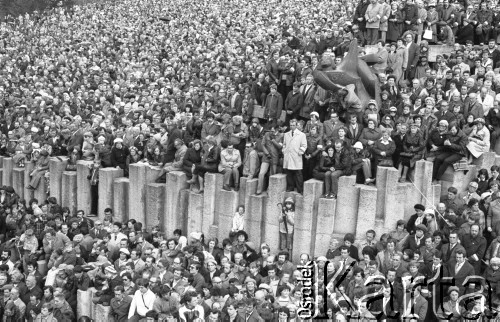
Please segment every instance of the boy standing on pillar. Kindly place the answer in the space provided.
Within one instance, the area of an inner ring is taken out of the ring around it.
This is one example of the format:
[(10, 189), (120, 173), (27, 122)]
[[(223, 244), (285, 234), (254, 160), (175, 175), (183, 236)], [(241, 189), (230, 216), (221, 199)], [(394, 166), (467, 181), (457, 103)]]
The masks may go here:
[(89, 166), (89, 174), (87, 177), (88, 180), (90, 180), (91, 190), (91, 209), (90, 213), (93, 215), (97, 215), (98, 211), (98, 194), (99, 174), (99, 170), (101, 166), (101, 164), (100, 160), (96, 158), (93, 164)]

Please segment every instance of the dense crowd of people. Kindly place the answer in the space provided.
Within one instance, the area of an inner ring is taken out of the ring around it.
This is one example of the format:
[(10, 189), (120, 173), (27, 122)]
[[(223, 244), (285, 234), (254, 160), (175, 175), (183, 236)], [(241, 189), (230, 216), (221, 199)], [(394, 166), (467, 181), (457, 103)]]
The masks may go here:
[[(257, 194), (266, 193), (269, 175), (286, 173), (288, 191), (303, 192), (303, 182), (313, 178), (324, 181), (323, 198), (337, 198), (340, 177), (355, 174), (358, 183), (374, 185), (378, 167), (396, 167), (400, 172), (399, 182), (412, 181), (416, 160), (433, 161), (433, 181), (439, 182), (452, 165), (457, 172), (489, 151), (496, 151), (500, 129), (500, 51), (497, 46), (500, 15), (494, 2), (468, 3), (375, 0), (318, 2), (292, 0), (283, 2), (235, 1), (116, 0), (10, 17), (0, 25), (0, 156), (12, 157), (16, 167), (29, 167), (30, 182), (27, 188), (33, 190), (50, 181), (49, 158), (55, 156), (69, 157), (66, 171), (75, 171), (77, 160), (93, 161), (88, 173), (92, 197), (91, 214), (62, 208), (47, 188), (47, 200), (22, 200), (10, 185), (0, 188), (0, 315), (3, 321), (76, 321), (77, 290), (97, 289), (92, 301), (110, 307), (110, 318), (119, 321), (138, 321), (144, 318), (187, 321), (298, 321), (304, 287), (299, 266), (316, 259), (327, 297), (319, 299), (320, 315), (337, 320), (397, 320), (412, 313), (417, 321), (451, 320), (461, 321), (482, 313), (481, 320), (495, 315), (500, 304), (500, 217), (499, 168), (482, 169), (464, 192), (450, 186), (445, 197), (434, 209), (415, 204), (415, 214), (407, 221), (399, 220), (394, 231), (378, 236), (370, 229), (365, 240), (356, 242), (353, 233), (346, 234), (341, 243), (333, 237), (327, 254), (292, 254), (295, 217), (299, 217), (292, 198), (285, 199), (279, 221), (279, 245), (256, 244), (245, 231), (245, 207), (236, 209), (232, 227), (223, 241), (196, 231), (185, 237), (181, 232), (147, 231), (139, 221), (116, 222), (109, 207), (96, 221), (100, 167), (116, 167), (128, 176), (130, 164), (145, 163), (162, 170), (156, 182), (165, 182), (170, 171), (185, 171), (192, 189), (203, 194), (205, 173), (223, 173), (225, 190), (238, 190), (241, 176), (258, 179)], [(361, 58), (371, 65), (378, 78), (379, 95), (364, 103), (354, 85), (341, 86), (332, 92), (315, 84), (314, 72), (336, 70), (353, 40), (359, 42)], [(454, 46), (449, 53), (431, 56), (431, 43)], [(45, 260), (48, 272), (42, 275), (38, 269), (39, 260)], [(445, 277), (454, 277), (454, 284), (442, 282)], [(421, 281), (425, 277), (440, 288)]]

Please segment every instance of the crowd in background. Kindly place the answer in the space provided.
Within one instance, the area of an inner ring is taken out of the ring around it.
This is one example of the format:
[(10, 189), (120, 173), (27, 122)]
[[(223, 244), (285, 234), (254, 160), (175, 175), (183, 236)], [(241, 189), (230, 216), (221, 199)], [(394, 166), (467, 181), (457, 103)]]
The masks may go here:
[[(0, 254), (0, 315), (4, 321), (76, 321), (77, 290), (97, 289), (92, 301), (110, 307), (110, 316), (118, 321), (137, 321), (141, 318), (222, 321), (297, 321), (303, 287), (297, 266), (315, 258), (326, 280), (319, 285), (328, 289), (326, 302), (320, 301), (321, 314), (341, 322), (353, 316), (375, 320), (373, 312), (382, 311), (386, 321), (413, 313), (418, 321), (449, 320), (460, 321), (478, 314), (495, 314), (500, 292), (500, 219), (499, 168), (482, 169), (464, 192), (450, 186), (445, 199), (433, 209), (415, 204), (415, 214), (407, 221), (399, 220), (394, 231), (377, 237), (373, 230), (366, 231), (366, 239), (358, 242), (350, 232), (340, 242), (333, 237), (327, 254), (292, 254), (295, 213), (294, 199), (286, 199), (279, 222), (280, 245), (255, 244), (245, 231), (245, 207), (235, 210), (232, 228), (223, 241), (195, 232), (186, 237), (180, 232), (146, 231), (142, 224), (131, 219), (124, 223), (113, 221), (113, 209), (106, 209), (101, 221), (92, 219), (97, 213), (99, 168), (118, 167), (127, 177), (131, 163), (146, 163), (162, 170), (156, 181), (165, 183), (169, 171), (184, 171), (193, 190), (203, 193), (205, 173), (224, 173), (224, 190), (238, 190), (241, 176), (258, 179), (257, 195), (266, 193), (269, 175), (286, 172), (288, 191), (303, 192), (303, 182), (312, 178), (324, 181), (323, 198), (337, 198), (339, 177), (354, 174), (358, 183), (374, 185), (378, 167), (397, 167), (400, 183), (411, 182), (416, 161), (425, 159), (434, 163), (432, 178), (438, 183), (448, 171), (462, 171), (470, 162), (477, 162), (485, 152), (498, 151), (500, 86), (498, 36), (500, 16), (495, 2), (351, 1), (218, 1), (118, 0), (33, 13), (8, 19), (0, 24), (0, 156), (12, 157), (16, 167), (29, 167), (31, 191), (49, 182), (49, 157), (68, 156), (66, 171), (75, 171), (78, 160), (93, 161), (87, 177), (91, 184), (92, 205), (90, 214), (62, 208), (48, 190), (47, 200), (22, 200), (10, 185), (0, 189)], [(332, 72), (342, 61), (352, 41), (358, 41), (360, 59), (366, 60), (378, 77), (376, 96), (366, 103), (352, 83), (333, 91), (317, 86), (314, 71)], [(440, 285), (443, 277), (454, 277), (455, 285), (432, 288), (418, 282), (425, 277)], [(434, 44), (452, 46), (443, 54), (433, 55)], [(37, 261), (45, 260), (49, 273), (41, 275)], [(463, 295), (469, 293), (473, 301), (464, 301)], [(371, 302), (372, 294), (382, 295)]]

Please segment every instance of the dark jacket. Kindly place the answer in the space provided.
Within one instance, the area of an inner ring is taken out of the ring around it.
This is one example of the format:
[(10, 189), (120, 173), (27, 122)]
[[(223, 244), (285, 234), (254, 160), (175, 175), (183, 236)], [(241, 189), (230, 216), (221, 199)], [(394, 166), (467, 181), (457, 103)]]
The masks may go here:
[(220, 153), (219, 148), (214, 146), (213, 148), (208, 151), (205, 151), (202, 157), (201, 163), (205, 168), (206, 170), (214, 172), (217, 172), (220, 159)]
[(456, 135), (451, 135), (450, 133), (447, 137), (451, 144), (450, 146), (444, 145), (441, 149), (441, 151), (454, 152), (464, 156), (466, 155), (466, 147), (468, 143), (468, 139), (466, 135), (460, 130), (459, 130)]
[(111, 151), (111, 163), (113, 167), (120, 166), (118, 167), (124, 168), (126, 163), (127, 156), (129, 155), (129, 149), (125, 146), (124, 146), (120, 149), (116, 148), (116, 146), (114, 146)]
[(336, 170), (342, 170), (344, 171), (344, 175), (350, 175), (352, 171), (352, 158), (351, 154), (347, 149), (343, 148), (340, 152), (335, 151), (333, 157), (334, 161), (333, 166)]

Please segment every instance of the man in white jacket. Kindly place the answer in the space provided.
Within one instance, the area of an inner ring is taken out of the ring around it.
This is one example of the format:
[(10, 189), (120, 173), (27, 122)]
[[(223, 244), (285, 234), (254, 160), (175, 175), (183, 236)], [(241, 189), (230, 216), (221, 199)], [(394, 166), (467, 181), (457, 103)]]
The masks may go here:
[(128, 316), (129, 321), (136, 322), (146, 317), (146, 314), (153, 309), (153, 305), (156, 298), (156, 296), (148, 287), (150, 283), (146, 280), (142, 279), (138, 279), (136, 283), (138, 289), (135, 293), (132, 300)]
[(302, 177), (303, 162), (302, 157), (307, 148), (307, 143), (306, 136), (304, 133), (297, 129), (297, 120), (293, 118), (290, 122), (290, 131), (284, 134), (283, 150), (284, 158), (283, 167), (285, 170), (287, 182), (287, 191), (293, 191), (295, 187), (298, 193), (302, 194), (303, 190), (303, 175)]

